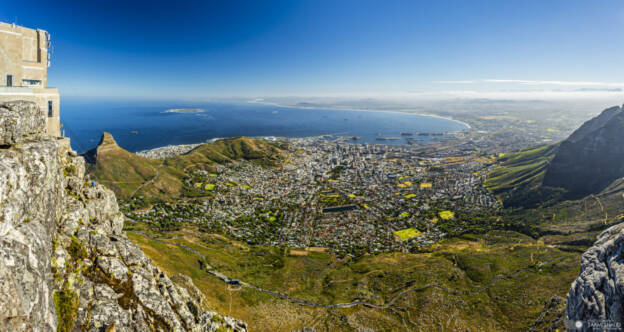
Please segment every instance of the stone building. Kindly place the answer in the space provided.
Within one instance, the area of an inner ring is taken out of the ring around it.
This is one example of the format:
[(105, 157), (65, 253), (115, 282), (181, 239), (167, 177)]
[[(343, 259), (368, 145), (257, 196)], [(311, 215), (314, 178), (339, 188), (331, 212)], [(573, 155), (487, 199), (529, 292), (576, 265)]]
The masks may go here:
[(50, 37), (46, 31), (39, 29), (35, 30), (11, 24), (0, 22), (0, 103), (18, 100), (32, 101), (38, 105), (41, 111), (47, 114), (47, 134), (53, 136), (60, 136), (60, 101), (58, 89), (47, 87), (47, 69), (50, 63), (49, 59)]

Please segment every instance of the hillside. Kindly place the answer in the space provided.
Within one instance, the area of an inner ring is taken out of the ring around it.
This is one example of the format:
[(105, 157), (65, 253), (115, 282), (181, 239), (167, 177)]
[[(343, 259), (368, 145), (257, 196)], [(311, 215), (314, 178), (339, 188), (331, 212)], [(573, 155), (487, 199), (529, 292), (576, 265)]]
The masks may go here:
[(575, 246), (589, 246), (602, 230), (623, 220), (621, 205), (621, 198), (624, 191), (624, 183), (622, 169), (624, 159), (619, 142), (624, 131), (624, 116), (620, 107), (613, 107), (604, 111), (597, 117), (588, 121), (561, 143), (505, 155), (498, 158), (496, 167), (487, 175), (485, 186), (503, 202), (504, 207), (503, 214), (507, 224), (513, 225), (524, 233), (540, 238), (546, 243), (576, 250)]
[[(564, 304), (563, 300), (571, 282), (578, 273), (578, 254), (560, 250), (515, 232), (495, 231), (480, 235), (467, 234), (463, 237), (445, 240), (421, 253), (389, 253), (343, 258), (328, 252), (302, 248), (292, 249), (250, 245), (215, 234), (203, 232), (191, 226), (176, 232), (154, 233), (140, 227), (127, 231), (128, 236), (137, 244), (165, 271), (188, 274), (205, 294), (211, 306), (245, 320), (254, 331), (294, 331), (306, 326), (319, 331), (399, 331), (408, 330), (439, 331), (525, 331), (530, 327), (543, 331), (552, 326), (561, 327), (560, 317)], [(241, 281), (243, 285), (233, 289), (216, 276), (206, 271), (205, 266)], [(278, 292), (310, 304), (303, 305), (260, 291), (256, 288)], [(365, 301), (380, 306), (360, 305), (344, 308), (325, 308), (321, 306)], [(198, 260), (199, 254), (171, 244), (181, 245), (194, 250), (206, 258), (203, 266)]]
[(84, 154), (85, 159), (88, 163), (88, 173), (100, 182), (105, 184), (114, 191), (118, 197), (128, 197), (138, 186), (154, 177), (161, 162), (136, 155), (125, 150), (119, 147), (111, 134), (105, 132), (102, 136), (101, 140), (97, 147)]
[(624, 149), (621, 144), (624, 138), (624, 112), (621, 107), (614, 107), (603, 111), (599, 116), (587, 122), (562, 143), (556, 155), (549, 166), (543, 181), (545, 186), (565, 188), (567, 198), (577, 198), (598, 193), (604, 189), (617, 179), (624, 176)]
[(520, 152), (507, 154), (498, 158), (498, 165), (488, 175), (484, 184), (486, 188), (496, 195), (500, 197), (506, 207), (526, 206), (525, 207), (543, 204), (558, 197), (558, 190), (551, 188), (544, 188), (543, 183), (544, 177), (551, 161), (554, 157), (559, 147), (558, 145), (548, 145)]
[(100, 145), (84, 154), (89, 164), (88, 172), (91, 177), (113, 189), (119, 199), (127, 199), (134, 196), (141, 196), (147, 200), (165, 200), (183, 196), (186, 190), (184, 180), (194, 170), (200, 170), (213, 171), (217, 165), (228, 163), (237, 160), (246, 160), (269, 167), (279, 164), (282, 158), (282, 150), (275, 145), (263, 140), (244, 137), (239, 137), (219, 140), (215, 142), (201, 145), (185, 154), (160, 160), (146, 158), (129, 152), (118, 146), (110, 133), (104, 133)]

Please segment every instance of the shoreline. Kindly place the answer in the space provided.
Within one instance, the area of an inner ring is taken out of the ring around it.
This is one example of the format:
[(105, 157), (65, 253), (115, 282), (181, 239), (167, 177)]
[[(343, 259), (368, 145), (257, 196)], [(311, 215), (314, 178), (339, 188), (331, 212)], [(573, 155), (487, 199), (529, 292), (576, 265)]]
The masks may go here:
[[(320, 139), (328, 136), (335, 140), (351, 136), (341, 136), (340, 133), (329, 134), (310, 136), (296, 137), (274, 136), (243, 136), (219, 137), (212, 138), (200, 143), (183, 144), (173, 145), (167, 145), (159, 147), (132, 152), (131, 153), (152, 159), (162, 159), (179, 155), (183, 155), (204, 144), (209, 144), (220, 140), (238, 137), (247, 137), (255, 139), (260, 139), (271, 142), (279, 140), (315, 139)], [(348, 142), (352, 144), (366, 144), (388, 146), (407, 146), (420, 147), (435, 144), (437, 144), (433, 142), (425, 144), (411, 145), (403, 144), (395, 145), (391, 145), (380, 143), (369, 143), (359, 142), (355, 142)]]
[(473, 129), (471, 125), (463, 121), (456, 119), (435, 114), (418, 112), (414, 112), (405, 110), (392, 110), (364, 109), (359, 109), (351, 107), (339, 108), (341, 107), (329, 107), (297, 106), (285, 105), (276, 103), (257, 100), (249, 100), (245, 103), (254, 104), (259, 104), (273, 106), (283, 108), (303, 109), (308, 110), (318, 109), (321, 110), (352, 111), (357, 112), (370, 112), (403, 114), (407, 114), (424, 116), (447, 120), (466, 126), (467, 128), (460, 131)]
[[(473, 129), (469, 124), (459, 120), (429, 113), (412, 112), (407, 110), (368, 110), (356, 109), (351, 107), (345, 108), (334, 107), (292, 106), (257, 100), (250, 100), (245, 103), (252, 104), (258, 104), (272, 106), (287, 109), (299, 109), (312, 110), (316, 109), (334, 111), (368, 112), (385, 113), (392, 113), (406, 115), (414, 115), (441, 119), (457, 123), (466, 127), (460, 130), (448, 131), (448, 133), (457, 133)], [(167, 145), (150, 149), (141, 150), (133, 153), (152, 159), (162, 159), (187, 153), (201, 145), (211, 143), (220, 140), (239, 136), (232, 136), (230, 137), (215, 137), (199, 143), (195, 143), (171, 145)], [(302, 139), (329, 136), (337, 138), (340, 133), (327, 134), (314, 136), (294, 137), (268, 136), (246, 136), (253, 138), (262, 139), (270, 141), (278, 139)], [(388, 145), (382, 143), (367, 143), (374, 144)], [(423, 146), (427, 144), (418, 145)]]

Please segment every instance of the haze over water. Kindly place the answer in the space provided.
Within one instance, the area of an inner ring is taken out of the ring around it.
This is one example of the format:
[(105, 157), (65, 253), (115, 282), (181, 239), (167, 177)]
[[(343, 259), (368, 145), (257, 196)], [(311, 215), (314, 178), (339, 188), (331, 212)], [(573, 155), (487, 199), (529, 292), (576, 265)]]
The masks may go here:
[[(401, 132), (425, 132), (430, 133), (458, 131), (468, 128), (464, 124), (451, 120), (414, 114), (386, 112), (347, 110), (306, 109), (250, 103), (206, 103), (188, 104), (164, 103), (160, 104), (133, 102), (81, 102), (68, 100), (63, 102), (62, 122), (65, 130), (65, 135), (71, 138), (73, 148), (82, 153), (98, 144), (103, 131), (108, 131), (113, 135), (120, 146), (132, 152), (169, 145), (201, 143), (214, 138), (240, 136), (252, 136), (306, 137), (323, 135), (348, 136), (357, 136), (362, 138), (353, 142), (383, 144), (406, 144), (406, 136), (401, 137)], [(163, 113), (167, 110), (175, 108), (199, 108), (206, 111), (202, 113)], [(432, 137), (425, 136), (413, 136), (415, 145), (428, 142)], [(378, 141), (377, 136), (402, 138), (396, 141)]]

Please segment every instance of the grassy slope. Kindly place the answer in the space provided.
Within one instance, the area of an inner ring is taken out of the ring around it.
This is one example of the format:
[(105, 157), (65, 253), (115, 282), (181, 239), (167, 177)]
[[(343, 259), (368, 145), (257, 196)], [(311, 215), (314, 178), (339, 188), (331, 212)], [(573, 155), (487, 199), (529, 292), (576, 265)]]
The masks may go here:
[(281, 150), (273, 144), (263, 140), (244, 137), (238, 137), (227, 139), (219, 140), (215, 142), (201, 145), (188, 153), (180, 156), (176, 156), (165, 160), (166, 165), (175, 169), (183, 171), (193, 167), (200, 167), (226, 163), (234, 160), (245, 159), (263, 165), (271, 166), (276, 164), (280, 159)]
[[(113, 189), (119, 199), (127, 199), (141, 184), (150, 181), (138, 191), (142, 196), (148, 199), (169, 199), (179, 197), (183, 186), (182, 180), (190, 170), (196, 168), (209, 169), (214, 166), (236, 160), (243, 159), (252, 161), (262, 165), (273, 165), (279, 162), (282, 151), (275, 145), (262, 140), (244, 137), (237, 137), (202, 145), (186, 154), (161, 160), (150, 159), (136, 155), (116, 146), (107, 148), (102, 153), (98, 153), (96, 164), (91, 166), (89, 170), (91, 176)], [(154, 178), (158, 167), (158, 177)]]
[(532, 187), (540, 185), (543, 179), (548, 163), (554, 156), (557, 145), (548, 145), (533, 149), (516, 153), (511, 153), (499, 158), (499, 165), (493, 171), (489, 173), (485, 185), (488, 189), (495, 193), (499, 193), (515, 189), (524, 186)]
[(103, 183), (114, 191), (117, 197), (128, 197), (136, 188), (156, 175), (157, 168), (162, 161), (145, 158), (134, 154), (120, 148), (112, 148), (98, 155), (97, 164), (89, 166), (89, 174), (98, 181)]
[(548, 145), (516, 153), (511, 153), (498, 159), (498, 166), (488, 174), (484, 184), (485, 187), (501, 199), (505, 207), (513, 207), (530, 208), (538, 206), (545, 206), (554, 204), (561, 200), (564, 190), (560, 188), (552, 188), (543, 185), (543, 180), (550, 162), (554, 157), (557, 151), (558, 145)]
[(525, 272), (512, 279), (501, 279), (487, 290), (466, 295), (453, 295), (434, 288), (411, 293), (399, 302), (399, 306), (409, 308), (406, 312), (359, 307), (350, 309), (319, 309), (304, 307), (248, 289), (232, 289), (216, 278), (200, 270), (196, 256), (182, 249), (152, 241), (128, 231), (129, 237), (140, 246), (155, 263), (169, 273), (184, 273), (190, 275), (217, 311), (231, 314), (247, 321), (254, 331), (288, 331), (305, 326), (313, 326), (319, 331), (353, 331), (367, 327), (376, 330), (405, 330), (404, 323), (411, 329), (434, 330), (459, 330), (474, 329), (495, 331), (508, 330), (523, 330), (536, 321), (548, 299), (555, 295), (565, 297), (571, 281), (578, 275), (578, 254), (564, 252), (513, 232), (491, 232), (483, 236), (469, 236), (447, 240), (433, 246), (428, 253), (398, 253), (366, 256), (354, 261), (342, 260), (328, 253), (310, 252), (308, 256), (285, 256), (279, 249), (250, 246), (215, 235), (201, 233), (193, 229), (186, 229), (176, 233), (167, 234), (167, 238), (179, 237), (168, 241), (189, 245), (207, 256), (209, 264), (228, 275), (269, 289), (288, 293), (292, 296), (320, 303), (339, 303), (362, 299), (381, 304), (388, 301), (401, 290), (431, 283), (440, 284), (452, 289), (465, 290), (486, 285), (496, 274), (513, 272), (526, 266), (561, 256), (566, 258), (556, 264)]
[(616, 181), (601, 193), (576, 200), (567, 200), (561, 199), (562, 190), (546, 187), (541, 184), (548, 164), (556, 154), (557, 145), (549, 145), (517, 153), (509, 154), (499, 159), (499, 164), (493, 171), (489, 173), (485, 183), (486, 188), (501, 198), (505, 206), (513, 208), (507, 213), (511, 221), (532, 225), (547, 243), (565, 246), (572, 245), (580, 245), (587, 246), (593, 243), (597, 234), (608, 226), (621, 221), (624, 216), (621, 213), (621, 198), (624, 191), (624, 181)]

